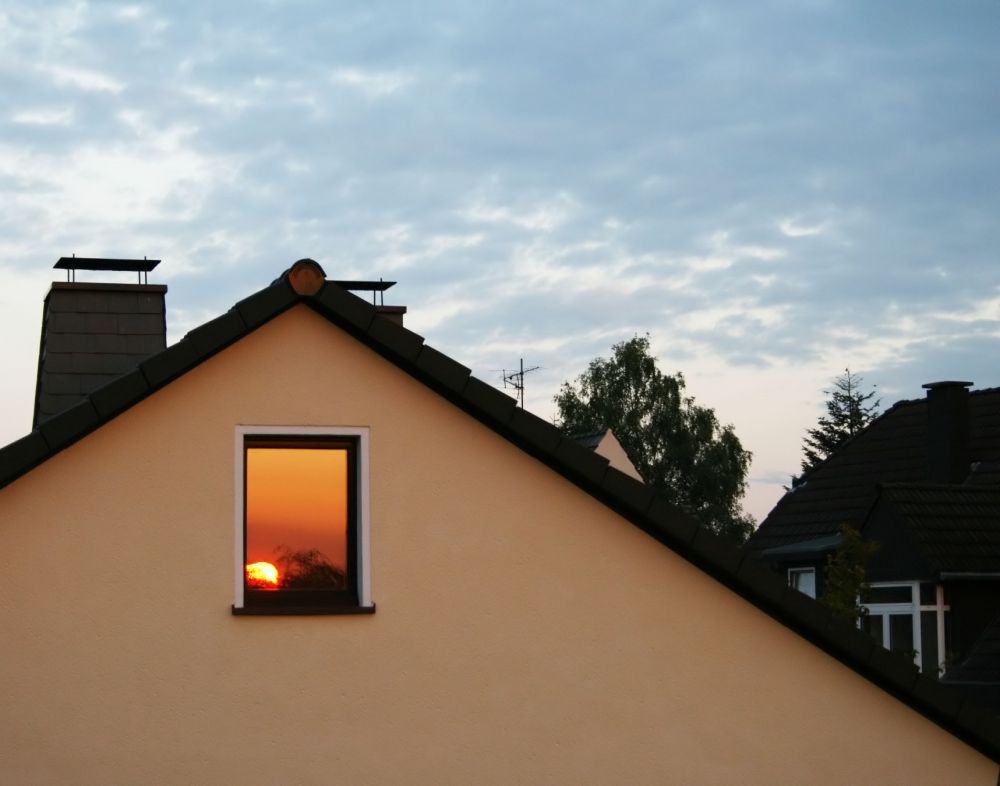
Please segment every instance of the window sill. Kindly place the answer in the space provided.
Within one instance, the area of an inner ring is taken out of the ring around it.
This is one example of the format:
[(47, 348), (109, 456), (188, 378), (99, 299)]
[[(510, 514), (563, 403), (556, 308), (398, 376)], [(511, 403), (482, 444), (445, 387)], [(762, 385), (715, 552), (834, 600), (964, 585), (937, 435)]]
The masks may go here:
[(369, 606), (308, 606), (296, 607), (290, 606), (284, 607), (280, 606), (262, 607), (241, 607), (231, 606), (233, 616), (301, 616), (374, 614), (377, 607), (373, 604)]

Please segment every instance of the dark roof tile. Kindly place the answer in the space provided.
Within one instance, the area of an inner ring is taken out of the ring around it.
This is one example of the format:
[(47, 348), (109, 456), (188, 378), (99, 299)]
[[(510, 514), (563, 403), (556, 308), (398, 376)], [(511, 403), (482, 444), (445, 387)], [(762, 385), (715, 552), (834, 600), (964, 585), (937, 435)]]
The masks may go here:
[(663, 534), (674, 548), (679, 544), (687, 546), (692, 542), (700, 528), (695, 519), (678, 507), (661, 496), (657, 496), (647, 512), (647, 516)]
[(937, 710), (941, 715), (952, 717), (958, 714), (964, 698), (961, 692), (953, 687), (930, 677), (921, 675), (916, 682), (913, 691), (915, 696)]
[(200, 358), (192, 342), (186, 338), (145, 360), (139, 367), (152, 388), (160, 387), (191, 368)]
[(372, 320), (368, 331), (371, 336), (385, 348), (391, 351), (395, 357), (409, 363), (415, 363), (424, 344), (423, 337), (388, 319), (379, 316)]
[(424, 345), (417, 359), (416, 365), (418, 369), (439, 385), (457, 392), (462, 392), (471, 374), (471, 370), (430, 346)]
[[(604, 491), (610, 494), (619, 507), (623, 506), (632, 513), (645, 514), (649, 508), (655, 496), (654, 490), (649, 486), (641, 482), (613, 467), (608, 467), (601, 484)], [(563, 441), (572, 442), (571, 438)]]
[(319, 293), (314, 298), (314, 307), (339, 324), (352, 326), (356, 329), (363, 332), (368, 331), (376, 315), (375, 307), (341, 287), (327, 280)]
[(220, 350), (245, 335), (247, 328), (238, 310), (232, 309), (226, 313), (190, 331), (185, 337), (193, 346), (197, 354), (201, 357), (206, 357)]
[(5, 485), (31, 468), (42, 462), (53, 453), (40, 432), (36, 430), (0, 449), (0, 485)]
[(913, 690), (919, 674), (919, 670), (912, 660), (899, 653), (892, 652), (880, 646), (876, 646), (872, 650), (869, 658), (869, 662), (878, 674), (881, 681), (898, 692), (907, 693)]
[(501, 424), (509, 424), (517, 404), (516, 400), (504, 394), (492, 386), (474, 377), (470, 377), (463, 391), (463, 396), (472, 407), (477, 408), (489, 415), (492, 419)]
[(86, 399), (56, 416), (51, 418), (40, 425), (39, 431), (52, 452), (58, 451), (79, 439), (99, 425), (102, 421), (90, 400)]
[(545, 453), (550, 453), (555, 451), (562, 437), (561, 433), (550, 423), (525, 410), (518, 408), (513, 413), (510, 423), (510, 427), (514, 433), (529, 445)]
[(282, 281), (259, 291), (240, 301), (234, 307), (239, 313), (244, 323), (249, 330), (257, 327), (285, 310), (296, 302), (298, 297), (286, 281)]
[(784, 597), (787, 589), (787, 583), (773, 571), (751, 559), (744, 559), (738, 569), (737, 576), (744, 585), (758, 594), (758, 596), (776, 604), (780, 603)]
[(147, 394), (151, 389), (143, 373), (138, 368), (117, 378), (113, 381), (90, 394), (90, 398), (96, 411), (105, 420), (131, 406)]
[(695, 558), (717, 575), (736, 576), (744, 555), (743, 551), (729, 542), (724, 540), (717, 535), (704, 528), (698, 528), (691, 544), (692, 553)]
[(596, 485), (601, 484), (610, 467), (607, 459), (582, 446), (572, 439), (562, 439), (556, 449), (556, 457), (568, 468), (575, 472), (578, 477)]

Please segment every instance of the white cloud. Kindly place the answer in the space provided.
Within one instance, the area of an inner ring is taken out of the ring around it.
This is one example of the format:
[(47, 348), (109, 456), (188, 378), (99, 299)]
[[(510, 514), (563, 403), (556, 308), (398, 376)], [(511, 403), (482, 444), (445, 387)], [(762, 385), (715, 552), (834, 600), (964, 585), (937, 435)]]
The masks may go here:
[(77, 67), (58, 65), (50, 65), (43, 69), (53, 80), (56, 84), (60, 86), (77, 88), (86, 92), (106, 92), (114, 94), (122, 93), (126, 84), (108, 75), (98, 71)]
[(794, 238), (815, 236), (823, 234), (828, 229), (828, 222), (823, 222), (811, 225), (799, 224), (791, 219), (784, 219), (777, 224), (780, 231), (784, 236)]
[(331, 75), (331, 80), (334, 84), (356, 90), (369, 99), (379, 99), (396, 93), (407, 87), (414, 82), (414, 76), (397, 71), (374, 71), (353, 67), (337, 69)]
[(462, 212), (462, 217), (471, 223), (506, 224), (527, 230), (549, 232), (558, 228), (568, 222), (577, 211), (576, 200), (567, 192), (560, 192), (553, 197), (527, 209), (516, 209), (510, 206), (490, 203), (483, 200), (477, 200)]
[(15, 112), (11, 119), (13, 123), (25, 125), (54, 126), (70, 125), (74, 116), (74, 111), (72, 107), (63, 107), (61, 108), (50, 108), (28, 109)]

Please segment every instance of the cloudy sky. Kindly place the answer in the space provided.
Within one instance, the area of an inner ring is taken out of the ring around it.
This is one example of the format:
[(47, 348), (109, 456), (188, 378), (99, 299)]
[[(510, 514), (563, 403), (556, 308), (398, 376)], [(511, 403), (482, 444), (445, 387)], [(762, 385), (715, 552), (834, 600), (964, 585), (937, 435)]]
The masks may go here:
[(398, 279), (387, 301), (409, 306), (408, 325), (491, 383), (520, 359), (541, 369), (528, 377), (527, 406), (551, 418), (555, 389), (618, 341), (647, 332), (664, 371), (684, 371), (690, 393), (731, 424), (755, 457), (746, 509), (763, 517), (799, 464), (802, 435), (822, 411), (823, 390), (846, 365), (878, 385), (884, 405), (922, 395), (922, 382), (953, 377), (1000, 386), (997, 352), (1000, 329), (1000, 2), (833, 1), (516, 3), (510, 2), (31, 3), (8, 0), (0, 6), (0, 320), (3, 329), (0, 444), (29, 431), (42, 300), (61, 255), (162, 258), (150, 282), (167, 283), (169, 341), (273, 280), (294, 259), (310, 255), (333, 277)]

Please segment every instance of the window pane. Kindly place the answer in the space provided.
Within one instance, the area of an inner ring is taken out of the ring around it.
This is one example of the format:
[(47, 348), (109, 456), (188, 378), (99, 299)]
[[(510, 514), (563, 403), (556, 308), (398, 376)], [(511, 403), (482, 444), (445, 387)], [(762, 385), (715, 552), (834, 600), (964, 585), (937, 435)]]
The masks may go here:
[(883, 644), (883, 619), (881, 615), (874, 615), (870, 614), (863, 618), (862, 626), (881, 647)]
[(816, 598), (816, 578), (814, 569), (793, 569), (789, 571), (789, 584), (795, 589), (813, 598)]
[(933, 676), (938, 675), (937, 621), (936, 611), (923, 611), (921, 615), (921, 647), (922, 671), (926, 674)]
[(915, 650), (913, 638), (913, 617), (909, 614), (904, 615), (894, 614), (889, 616), (890, 640), (890, 649), (894, 652), (904, 653), (912, 656)]
[(254, 589), (346, 589), (348, 568), (348, 450), (341, 448), (319, 447), (247, 447), (246, 454), (246, 543), (247, 586)]
[(910, 586), (890, 586), (888, 587), (870, 587), (862, 596), (862, 602), (867, 604), (888, 603), (912, 603), (912, 592)]

